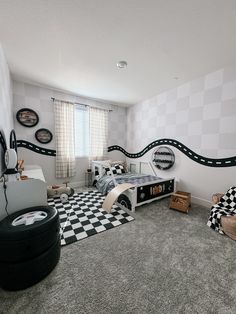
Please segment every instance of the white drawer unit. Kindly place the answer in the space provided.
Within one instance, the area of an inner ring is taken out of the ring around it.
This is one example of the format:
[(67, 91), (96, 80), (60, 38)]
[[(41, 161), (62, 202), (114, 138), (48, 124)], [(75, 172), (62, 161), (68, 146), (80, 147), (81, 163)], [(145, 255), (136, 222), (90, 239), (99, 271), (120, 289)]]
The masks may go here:
[(38, 166), (27, 166), (21, 175), (29, 176), (27, 180), (7, 181), (6, 184), (6, 189), (4, 189), (4, 184), (2, 181), (0, 184), (0, 221), (7, 215), (7, 211), (10, 214), (25, 208), (36, 206), (42, 206), (47, 205), (47, 184), (46, 184), (42, 169)]

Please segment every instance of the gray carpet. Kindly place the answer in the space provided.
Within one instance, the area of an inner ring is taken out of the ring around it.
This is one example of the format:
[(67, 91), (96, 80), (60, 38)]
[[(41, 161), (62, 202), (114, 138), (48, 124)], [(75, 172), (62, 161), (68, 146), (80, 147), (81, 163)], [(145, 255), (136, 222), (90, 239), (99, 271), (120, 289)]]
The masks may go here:
[(0, 289), (0, 313), (41, 313), (67, 313), (107, 313), (133, 313), (137, 314), (142, 313), (214, 313), (227, 314), (236, 312), (236, 242), (209, 229), (206, 225), (209, 209), (195, 205), (188, 215), (168, 209), (168, 198), (137, 209), (135, 216), (136, 220), (130, 223), (75, 243), (62, 248), (61, 260), (56, 268), (48, 277), (38, 284), (24, 291), (14, 292), (7, 292)]

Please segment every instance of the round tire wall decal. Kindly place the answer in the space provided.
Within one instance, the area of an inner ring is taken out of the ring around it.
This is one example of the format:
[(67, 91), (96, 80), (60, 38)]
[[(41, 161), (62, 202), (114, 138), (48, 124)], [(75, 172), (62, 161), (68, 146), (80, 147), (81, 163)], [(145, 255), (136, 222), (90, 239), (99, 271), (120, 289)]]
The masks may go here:
[(33, 127), (37, 125), (39, 121), (39, 119), (38, 115), (34, 110), (27, 108), (22, 108), (17, 112), (16, 117), (17, 121), (23, 126), (28, 127)]
[(51, 142), (53, 137), (52, 133), (47, 129), (43, 128), (39, 129), (35, 132), (35, 137), (37, 141), (43, 144), (46, 144)]
[(15, 149), (16, 153), (17, 151), (17, 143), (15, 130), (13, 129), (10, 133), (10, 148)]
[(153, 153), (152, 161), (155, 166), (159, 169), (161, 170), (165, 170), (170, 169), (173, 165), (175, 161), (175, 157), (174, 153), (169, 147), (165, 146), (160, 146), (160, 147), (156, 149)]

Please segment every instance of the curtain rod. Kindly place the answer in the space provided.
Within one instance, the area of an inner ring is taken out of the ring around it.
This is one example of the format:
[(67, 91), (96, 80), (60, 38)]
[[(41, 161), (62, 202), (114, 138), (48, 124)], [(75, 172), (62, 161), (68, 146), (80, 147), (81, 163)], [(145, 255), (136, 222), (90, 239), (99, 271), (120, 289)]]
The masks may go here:
[[(106, 109), (99, 107), (92, 106), (85, 104), (83, 104), (74, 102), (72, 103), (76, 105), (80, 105), (82, 106), (94, 108), (103, 110), (111, 112), (113, 111), (112, 109), (108, 109), (104, 108)], [(56, 97), (52, 97), (51, 98), (53, 101), (57, 100), (69, 103), (71, 103), (73, 102), (61, 100), (59, 99), (54, 98)]]

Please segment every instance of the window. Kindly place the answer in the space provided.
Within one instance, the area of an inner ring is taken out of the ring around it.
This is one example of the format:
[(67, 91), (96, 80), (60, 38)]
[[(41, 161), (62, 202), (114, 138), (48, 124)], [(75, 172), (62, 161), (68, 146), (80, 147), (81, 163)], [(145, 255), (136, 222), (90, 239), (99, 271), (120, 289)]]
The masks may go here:
[(89, 107), (91, 108), (85, 107), (82, 105), (77, 105), (75, 109), (75, 155), (78, 157), (83, 157), (88, 156), (93, 159), (98, 158), (102, 158), (106, 156), (107, 150), (108, 128), (108, 110), (97, 108)]
[(75, 109), (75, 154), (78, 158), (79, 157), (89, 156), (89, 111), (86, 107), (78, 105), (77, 105)]

